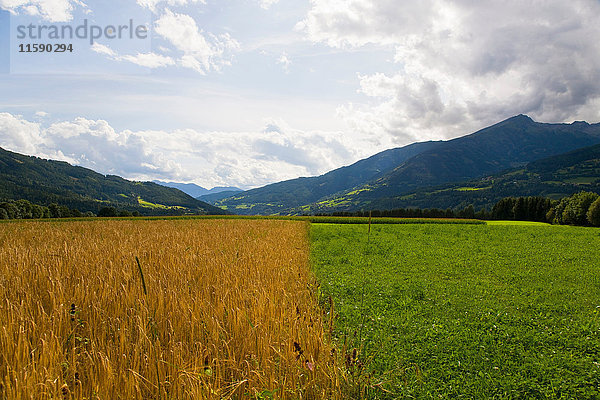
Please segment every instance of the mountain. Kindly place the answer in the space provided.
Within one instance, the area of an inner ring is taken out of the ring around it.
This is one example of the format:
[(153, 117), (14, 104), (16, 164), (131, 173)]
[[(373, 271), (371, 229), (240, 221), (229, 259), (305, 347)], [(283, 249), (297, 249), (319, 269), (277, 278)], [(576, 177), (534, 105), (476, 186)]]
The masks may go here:
[[(385, 152), (354, 164), (345, 176), (335, 171), (317, 178), (289, 181), (242, 193), (216, 204), (238, 213), (283, 213), (351, 211), (402, 203), (391, 201), (413, 194), (421, 189), (493, 175), (507, 169), (526, 166), (530, 162), (600, 143), (600, 124), (591, 125), (584, 122), (576, 122), (572, 124), (555, 124), (539, 123), (524, 115), (519, 115), (464, 137), (442, 142), (419, 143), (412, 145), (417, 151), (404, 158), (400, 157), (377, 174), (360, 174), (361, 166), (368, 160), (379, 159)], [(334, 190), (319, 190), (319, 186), (305, 184), (300, 187), (300, 182), (313, 182), (329, 175), (340, 182), (336, 185), (328, 185), (327, 189), (335, 187), (338, 193), (330, 194)], [(434, 207), (429, 203), (421, 203), (425, 207)], [(295, 188), (290, 182), (297, 182)], [(305, 200), (317, 198), (311, 202)], [(406, 148), (392, 150), (398, 151)]]
[(85, 168), (73, 166), (65, 162), (46, 160), (0, 149), (0, 199), (9, 200), (26, 199), (33, 203), (44, 205), (55, 203), (85, 212), (90, 211), (96, 213), (103, 207), (110, 206), (131, 211), (137, 211), (146, 215), (158, 215), (191, 213), (198, 214), (224, 214), (222, 210), (200, 201), (176, 189), (164, 187), (151, 182), (132, 182), (116, 176), (106, 176)]
[[(556, 156), (546, 158), (532, 162), (523, 167), (510, 169), (494, 175), (483, 178), (424, 188), (400, 196), (375, 199), (370, 204), (370, 209), (423, 208), (436, 208), (440, 209), (455, 208), (461, 209), (471, 204), (478, 210), (485, 207), (489, 210), (502, 198), (511, 197), (541, 196), (557, 200), (581, 191), (588, 191), (600, 193), (600, 145), (594, 145)], [(309, 211), (315, 213), (330, 212), (328, 205), (321, 206), (314, 204)], [(298, 209), (293, 213), (300, 213), (304, 210)]]
[(226, 187), (215, 187), (209, 190), (208, 191), (207, 195), (219, 194), (225, 192), (242, 192), (243, 190), (237, 187), (228, 186)]
[(343, 167), (317, 177), (299, 178), (269, 185), (264, 187), (243, 192), (214, 203), (214, 204), (238, 214), (272, 214), (281, 213), (290, 208), (301, 206), (315, 202), (325, 197), (349, 190), (370, 180), (379, 178), (400, 164), (420, 153), (434, 148), (442, 142), (423, 142), (409, 145), (404, 147), (387, 150), (348, 166)]
[(197, 197), (197, 199), (213, 205), (226, 198), (228, 198), (240, 193), (244, 191), (240, 189), (231, 188), (234, 190), (228, 190), (220, 191), (215, 193), (207, 194)]
[(153, 183), (166, 187), (175, 188), (187, 194), (192, 197), (196, 198), (206, 194), (208, 194), (208, 190), (200, 186), (195, 184), (191, 184), (172, 182), (167, 182), (158, 180), (154, 180)]
[(505, 169), (524, 165), (529, 162), (598, 143), (600, 143), (600, 124), (590, 125), (586, 123), (562, 124), (544, 124), (535, 122), (527, 116), (520, 115), (470, 135), (449, 141), (435, 149), (418, 155), (377, 181), (372, 183), (369, 188), (358, 195), (362, 201), (406, 193), (416, 188), (464, 180), (496, 173)]
[(218, 194), (224, 192), (241, 192), (242, 190), (236, 187), (215, 187), (209, 190), (202, 187), (198, 185), (192, 183), (188, 183), (166, 182), (158, 180), (154, 180), (153, 182), (162, 186), (168, 187), (175, 188), (197, 199), (203, 196), (209, 195), (213, 195)]

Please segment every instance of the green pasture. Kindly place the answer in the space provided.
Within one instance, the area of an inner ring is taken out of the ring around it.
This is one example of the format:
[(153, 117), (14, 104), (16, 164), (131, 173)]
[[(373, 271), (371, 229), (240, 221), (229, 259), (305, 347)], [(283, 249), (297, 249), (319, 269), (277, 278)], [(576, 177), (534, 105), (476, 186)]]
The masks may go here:
[(502, 222), (485, 225), (373, 225), (369, 235), (367, 225), (315, 224), (311, 225), (312, 263), (320, 284), (319, 297), (327, 320), (331, 320), (333, 341), (337, 344), (339, 360), (349, 375), (346, 389), (348, 397), (429, 399), (450, 398), (483, 399), (600, 399), (600, 229)]

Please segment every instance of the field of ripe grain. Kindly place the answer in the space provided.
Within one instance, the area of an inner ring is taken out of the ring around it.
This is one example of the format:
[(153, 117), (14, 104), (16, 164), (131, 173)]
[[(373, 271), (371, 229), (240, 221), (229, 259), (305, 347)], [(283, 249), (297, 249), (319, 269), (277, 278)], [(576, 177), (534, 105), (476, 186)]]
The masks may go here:
[(0, 399), (45, 398), (104, 399), (175, 399), (271, 398), (316, 399), (336, 397), (336, 379), (331, 362), (331, 350), (326, 343), (315, 294), (316, 288), (308, 263), (308, 224), (301, 222), (258, 220), (172, 220), (168, 221), (96, 221), (7, 223), (0, 226)]

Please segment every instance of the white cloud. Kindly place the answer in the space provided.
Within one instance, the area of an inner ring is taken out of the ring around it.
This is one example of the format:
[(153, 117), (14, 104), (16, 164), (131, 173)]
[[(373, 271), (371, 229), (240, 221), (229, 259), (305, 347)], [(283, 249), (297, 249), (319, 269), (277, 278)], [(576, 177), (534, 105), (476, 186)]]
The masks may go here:
[(193, 69), (200, 73), (204, 74), (212, 70), (219, 70), (222, 66), (231, 64), (228, 58), (228, 53), (239, 49), (239, 44), (227, 34), (219, 35), (206, 34), (198, 27), (196, 22), (190, 15), (175, 13), (167, 9), (163, 15), (156, 21), (154, 31), (172, 44), (178, 50), (183, 53), (179, 60), (179, 64), (184, 67)]
[(308, 16), (296, 26), (311, 40), (339, 48), (352, 48), (375, 46), (395, 53), (396, 73), (359, 75), (360, 91), (371, 99), (368, 104), (349, 104), (339, 108), (339, 113), (356, 129), (395, 135), (402, 144), (417, 139), (457, 136), (515, 114), (526, 113), (539, 120), (562, 121), (577, 119), (600, 120), (600, 111), (597, 106), (600, 95), (600, 28), (596, 18), (600, 13), (600, 3), (593, 0), (551, 0), (543, 2), (516, 0), (505, 2), (486, 0), (475, 2), (464, 0), (427, 0), (416, 2), (400, 2), (393, 0), (312, 0)]
[(175, 65), (175, 61), (171, 57), (165, 56), (151, 52), (149, 53), (139, 53), (135, 55), (120, 55), (109, 47), (96, 42), (91, 46), (91, 50), (97, 53), (105, 55), (116, 61), (126, 61), (144, 67), (153, 69), (160, 68), (172, 65)]
[(280, 1), (278, 0), (260, 0), (260, 6), (264, 9), (268, 9), (273, 5), (278, 3)]
[(277, 61), (278, 64), (282, 65), (283, 68), (286, 73), (289, 73), (290, 71), (290, 66), (292, 65), (292, 61), (289, 58), (286, 52), (284, 52), (279, 58)]
[(0, 113), (0, 147), (10, 150), (31, 154), (37, 151), (36, 145), (41, 142), (40, 129), (40, 125), (25, 120), (18, 115), (14, 116), (8, 113)]
[(145, 7), (149, 9), (154, 12), (156, 12), (159, 4), (166, 4), (170, 6), (184, 6), (188, 4), (197, 3), (206, 4), (205, 0), (136, 0), (138, 5)]
[(195, 182), (205, 187), (222, 186), (254, 187), (296, 177), (320, 174), (365, 156), (357, 152), (368, 147), (363, 137), (350, 135), (339, 132), (305, 132), (293, 129), (282, 120), (265, 120), (263, 129), (255, 131), (233, 132), (201, 132), (191, 129), (168, 131), (157, 130), (139, 131), (124, 130), (116, 131), (107, 121), (82, 118), (54, 123), (46, 127), (28, 121), (20, 116), (1, 112), (0, 117), (0, 147), (21, 153), (62, 160), (89, 168), (104, 174), (114, 174), (133, 179), (146, 180), (159, 179), (175, 181)]
[(71, 21), (73, 17), (72, 13), (77, 6), (86, 7), (85, 3), (79, 0), (0, 0), (0, 8), (7, 10), (14, 14), (21, 12), (31, 15), (40, 16), (44, 19), (51, 22), (66, 22)]
[(154, 69), (155, 68), (160, 68), (176, 64), (175, 63), (174, 60), (170, 57), (165, 56), (150, 52), (151, 53), (139, 53), (135, 55), (129, 55), (121, 56), (120, 59), (145, 67)]
[(109, 47), (105, 45), (103, 45), (97, 42), (96, 42), (91, 46), (91, 50), (97, 53), (109, 56), (109, 57), (114, 58), (118, 57), (117, 53)]

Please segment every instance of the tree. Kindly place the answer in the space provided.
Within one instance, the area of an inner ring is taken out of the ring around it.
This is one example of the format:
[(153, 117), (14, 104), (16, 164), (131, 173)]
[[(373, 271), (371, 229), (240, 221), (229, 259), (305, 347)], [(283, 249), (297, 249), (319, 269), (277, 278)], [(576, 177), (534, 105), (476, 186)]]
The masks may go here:
[(556, 212), (555, 208), (552, 208), (547, 212), (546, 217), (546, 221), (549, 223), (554, 223), (556, 216)]
[(1, 204), (0, 203), (0, 208), (3, 208), (6, 212), (8, 216), (8, 219), (20, 219), (22, 218), (20, 210), (14, 203), (15, 202), (5, 202)]
[(7, 212), (4, 208), (0, 208), (0, 220), (4, 220), (9, 219), (8, 213)]
[(33, 206), (29, 201), (25, 200), (18, 200), (14, 202), (14, 204), (19, 210), (20, 216), (20, 218), (25, 219), (32, 219), (33, 217)]
[(461, 211), (459, 213), (460, 218), (473, 219), (475, 218), (475, 212), (474, 208), (472, 204), (470, 204)]
[(593, 226), (600, 227), (600, 197), (594, 201), (590, 206), (587, 215), (588, 222)]
[(521, 197), (519, 197), (516, 202), (513, 209), (513, 216), (514, 220), (520, 221), (524, 221), (529, 219), (528, 216), (528, 211), (527, 202), (525, 198)]
[(62, 217), (60, 207), (55, 203), (51, 203), (49, 206), (50, 218), (60, 218)]
[(499, 202), (495, 204), (492, 210), (492, 218), (498, 220), (514, 220), (514, 215), (513, 211), (516, 203), (516, 199), (508, 197), (509, 198), (502, 198)]
[(554, 224), (562, 224), (564, 223), (563, 218), (564, 211), (568, 204), (570, 199), (569, 197), (564, 197), (559, 203), (555, 208), (554, 206), (553, 213), (554, 217), (552, 221), (548, 221)]
[(48, 208), (40, 205), (33, 204), (32, 206), (31, 213), (33, 219), (38, 219), (45, 218), (48, 213)]
[(564, 210), (562, 219), (564, 224), (575, 225), (587, 225), (588, 221), (587, 217), (588, 211), (592, 203), (598, 199), (598, 194), (589, 192), (580, 192), (570, 197)]

